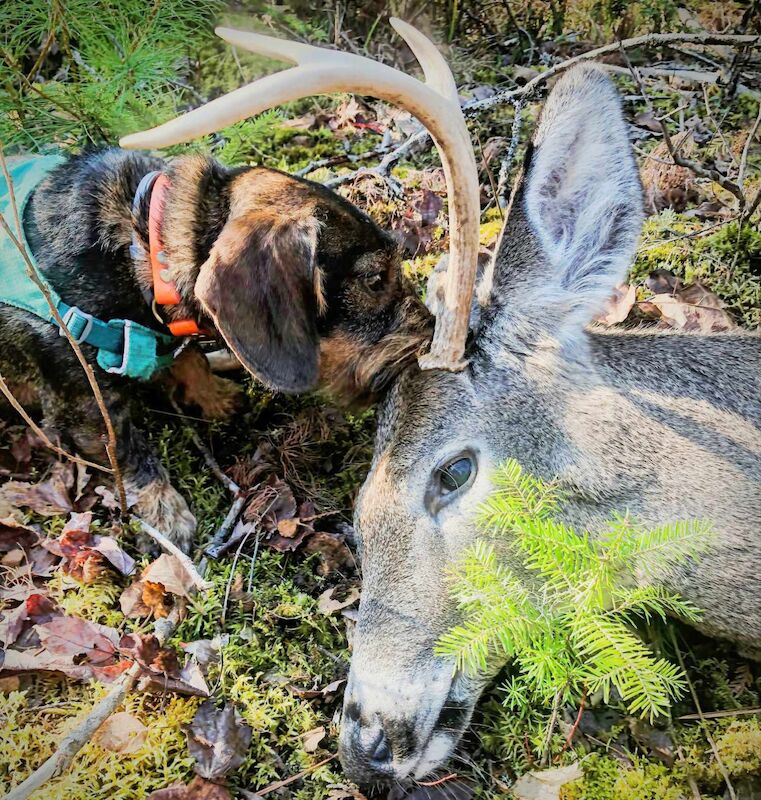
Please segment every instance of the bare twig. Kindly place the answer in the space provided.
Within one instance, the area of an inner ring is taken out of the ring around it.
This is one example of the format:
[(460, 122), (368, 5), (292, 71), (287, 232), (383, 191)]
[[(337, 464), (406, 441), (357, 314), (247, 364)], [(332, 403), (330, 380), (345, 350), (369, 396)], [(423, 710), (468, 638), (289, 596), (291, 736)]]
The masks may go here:
[(666, 147), (675, 165), (683, 167), (691, 171), (697, 176), (709, 179), (717, 183), (737, 198), (740, 210), (744, 208), (746, 199), (741, 187), (714, 169), (707, 168), (695, 161), (681, 156), (678, 149), (674, 144), (664, 120), (657, 116), (655, 109), (646, 91), (640, 75), (637, 70), (631, 63), (623, 47), (621, 52), (644, 100), (648, 109), (660, 125)]
[(751, 708), (735, 709), (719, 711), (704, 712), (697, 714), (688, 714), (677, 717), (677, 721), (689, 721), (711, 719), (717, 719), (729, 717), (761, 714), (761, 707)]
[[(678, 662), (689, 688), (697, 712), (701, 722), (705, 722), (706, 718), (703, 712), (694, 686), (687, 672), (682, 654), (680, 649), (673, 629), (669, 629), (670, 636)], [(722, 760), (715, 741), (707, 727), (703, 725), (703, 732), (708, 742), (720, 771), (727, 787), (727, 792), (729, 796), (729, 800), (736, 800), (736, 794), (728, 772)]]
[(759, 104), (759, 110), (755, 121), (750, 131), (742, 151), (739, 167), (737, 181), (739, 186), (743, 187), (749, 151), (752, 142), (755, 137), (761, 123), (761, 104)]
[(154, 527), (139, 517), (133, 515), (133, 519), (138, 523), (143, 531), (155, 541), (156, 541), (163, 550), (177, 559), (182, 565), (193, 585), (199, 591), (204, 592), (209, 590), (212, 586), (201, 575), (189, 557), (184, 553), (169, 539)]
[(225, 518), (215, 533), (210, 543), (205, 549), (205, 555), (212, 559), (216, 558), (224, 551), (227, 537), (241, 514), (247, 498), (246, 494), (241, 492), (235, 499)]
[[(520, 88), (501, 91), (489, 97), (464, 103), (462, 107), (466, 116), (471, 116), (509, 102), (514, 102), (519, 98), (529, 97), (540, 87), (552, 78), (581, 62), (596, 59), (622, 49), (626, 50), (639, 47), (669, 45), (676, 43), (700, 45), (728, 45), (754, 47), (761, 45), (761, 35), (738, 35), (703, 33), (669, 33), (665, 34), (649, 34), (622, 40), (591, 50), (556, 64), (533, 78)], [(416, 146), (423, 150), (429, 149), (433, 143), (427, 131), (421, 128), (393, 150), (389, 152), (375, 169), (369, 170), (364, 169), (345, 174), (326, 182), (326, 186), (333, 188), (350, 182), (360, 174), (374, 173), (386, 178), (392, 168)], [(716, 76), (710, 76), (709, 82), (716, 83)], [(609, 67), (622, 72), (622, 68)]]
[(67, 451), (54, 443), (47, 435), (41, 427), (37, 424), (14, 396), (11, 391), (1, 373), (0, 376), (0, 391), (32, 430), (43, 442), (50, 450), (75, 463), (110, 474), (112, 474), (112, 470), (100, 464), (86, 460)]
[(301, 779), (312, 773), (317, 769), (329, 763), (337, 758), (339, 754), (334, 754), (330, 756), (290, 777), (283, 780), (272, 783), (260, 790), (257, 790), (256, 795), (262, 796), (285, 787), (296, 781)]
[[(241, 491), (240, 486), (227, 476), (221, 468), (206, 444), (201, 438), (195, 428), (190, 425), (185, 425), (195, 445), (202, 455), (207, 465), (215, 476), (225, 487), (232, 495), (237, 496)], [(170, 402), (177, 415), (182, 418), (183, 414), (182, 410), (173, 397), (170, 397)]]
[(126, 492), (123, 479), (117, 459), (117, 440), (112, 421), (93, 370), (83, 353), (79, 344), (70, 332), (54, 303), (47, 285), (40, 277), (24, 245), (24, 236), (14, 191), (13, 182), (9, 172), (2, 143), (0, 143), (0, 165), (8, 187), (10, 205), (15, 223), (17, 235), (14, 234), (4, 217), (0, 213), (0, 224), (23, 258), (28, 276), (42, 293), (50, 309), (52, 316), (64, 334), (75, 353), (84, 371), (105, 425), (107, 436), (105, 447), (119, 498), (122, 513), (127, 514)]

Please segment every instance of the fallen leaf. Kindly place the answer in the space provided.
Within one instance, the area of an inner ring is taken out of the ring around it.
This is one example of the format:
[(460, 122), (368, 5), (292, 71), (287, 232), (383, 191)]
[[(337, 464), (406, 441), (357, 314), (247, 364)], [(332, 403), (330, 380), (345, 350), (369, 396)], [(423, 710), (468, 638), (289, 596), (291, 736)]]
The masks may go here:
[(55, 655), (42, 648), (30, 648), (22, 651), (10, 649), (5, 651), (5, 660), (2, 666), (2, 670), (22, 672), (30, 672), (43, 671), (56, 672), (77, 680), (88, 681), (96, 680), (107, 684), (111, 683), (133, 664), (129, 659), (123, 659), (106, 666), (100, 667), (88, 663), (76, 664), (69, 658)]
[(80, 663), (85, 660), (94, 665), (104, 665), (113, 661), (118, 651), (120, 636), (115, 629), (73, 616), (59, 616), (48, 622), (36, 625), (35, 629), (45, 650), (52, 655)]
[(18, 691), (20, 687), (20, 680), (18, 676), (9, 676), (7, 677), (0, 677), (0, 693), (9, 694), (12, 692)]
[(155, 791), (148, 795), (146, 800), (231, 800), (231, 795), (229, 789), (216, 783), (209, 782), (197, 774), (190, 783), (186, 785), (180, 783), (176, 783), (167, 788)]
[[(136, 580), (121, 593), (119, 600), (120, 608), (125, 617), (130, 618), (141, 618), (150, 616), (154, 611), (143, 599), (143, 594), (146, 584), (141, 580)], [(159, 618), (169, 615), (163, 608), (162, 602), (162, 609), (156, 616)], [(164, 596), (163, 587), (160, 594)]]
[(135, 568), (135, 561), (121, 548), (113, 537), (109, 536), (96, 536), (96, 542), (93, 549), (101, 555), (119, 572), (124, 576), (131, 575)]
[(50, 477), (35, 484), (17, 481), (9, 481), (0, 487), (0, 500), (12, 506), (28, 508), (43, 516), (53, 516), (67, 513), (73, 510), (73, 505), (69, 495), (69, 490), (72, 486), (74, 481), (73, 469), (70, 462), (54, 464)]
[(305, 552), (319, 554), (320, 564), (317, 569), (318, 574), (324, 576), (343, 570), (353, 571), (355, 564), (354, 557), (344, 541), (343, 537), (339, 535), (325, 532), (315, 532), (307, 540), (304, 548)]
[(208, 700), (200, 706), (192, 722), (186, 728), (189, 752), (196, 759), (195, 772), (204, 778), (216, 781), (220, 780), (243, 763), (251, 740), (252, 730), (242, 719), (233, 705), (229, 703), (219, 711), (212, 700)]
[(204, 672), (209, 665), (216, 664), (220, 662), (222, 648), (229, 642), (229, 635), (226, 634), (221, 636), (216, 636), (212, 639), (204, 639), (181, 645), (182, 649), (191, 656)]
[(298, 531), (299, 525), (299, 520), (294, 518), (289, 519), (283, 519), (278, 522), (277, 526), (277, 530), (280, 535), (287, 538), (293, 538)]
[(190, 598), (193, 587), (192, 580), (180, 561), (174, 556), (167, 554), (163, 554), (145, 568), (142, 574), (142, 580), (161, 584), (167, 592), (186, 598)]
[(5, 553), (20, 548), (28, 552), (31, 548), (37, 544), (41, 537), (41, 533), (36, 527), (25, 525), (11, 517), (0, 519), (0, 553)]
[(323, 725), (309, 731), (301, 736), (304, 751), (308, 753), (314, 753), (319, 747), (320, 742), (326, 737), (326, 731)]
[(351, 588), (342, 599), (338, 599), (333, 595), (338, 587), (331, 587), (323, 592), (318, 599), (318, 610), (325, 615), (329, 615), (348, 607), (355, 603), (360, 598), (360, 590), (356, 587)]
[(42, 591), (32, 586), (19, 587), (19, 594), (13, 597), (14, 600), (21, 600), (21, 604), (13, 609), (5, 609), (0, 620), (0, 640), (6, 648), (14, 644), (22, 635), (24, 631), (39, 623), (45, 623), (58, 616), (62, 616), (62, 612), (55, 602)]
[(648, 110), (638, 113), (634, 118), (634, 124), (638, 127), (643, 128), (652, 132), (662, 134), (662, 127), (660, 123), (653, 112)]
[(604, 312), (595, 318), (597, 322), (607, 326), (611, 326), (623, 322), (629, 314), (636, 301), (636, 287), (633, 285), (621, 284), (615, 288), (614, 292), (610, 299)]
[(92, 512), (83, 513), (72, 513), (61, 534), (57, 539), (42, 539), (42, 546), (50, 552), (64, 560), (62, 566), (63, 572), (85, 583), (92, 583), (102, 571), (105, 562), (109, 563), (123, 575), (129, 575), (134, 571), (135, 561), (123, 551), (113, 537), (99, 535), (91, 532)]
[(526, 773), (517, 780), (511, 790), (517, 800), (559, 800), (562, 787), (566, 784), (582, 778), (583, 774), (578, 762), (565, 767)]
[(148, 735), (148, 729), (134, 716), (126, 712), (118, 712), (109, 717), (97, 730), (93, 739), (94, 743), (104, 749), (123, 755), (131, 754), (138, 751), (145, 745)]

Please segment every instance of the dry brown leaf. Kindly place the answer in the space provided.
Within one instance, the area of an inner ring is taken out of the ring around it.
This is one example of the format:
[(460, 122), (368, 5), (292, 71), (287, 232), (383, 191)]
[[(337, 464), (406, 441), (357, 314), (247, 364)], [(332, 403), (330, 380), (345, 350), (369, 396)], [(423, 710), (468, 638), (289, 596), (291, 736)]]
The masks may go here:
[(314, 753), (319, 747), (320, 742), (326, 737), (326, 731), (323, 725), (309, 731), (301, 736), (304, 751), (308, 753)]
[(131, 754), (138, 751), (145, 745), (148, 735), (148, 730), (139, 719), (126, 712), (118, 712), (109, 717), (97, 731), (93, 739), (94, 743), (104, 749), (123, 755)]
[(155, 791), (147, 796), (146, 800), (231, 800), (231, 795), (229, 789), (216, 783), (209, 782), (197, 774), (188, 785), (177, 783), (167, 788)]
[(161, 584), (167, 592), (189, 599), (194, 588), (192, 580), (180, 561), (174, 556), (167, 554), (163, 554), (145, 568), (142, 574), (142, 580)]
[(243, 763), (251, 740), (252, 730), (242, 719), (233, 705), (229, 703), (219, 711), (212, 700), (208, 700), (200, 706), (193, 720), (186, 729), (189, 753), (196, 759), (195, 772), (204, 778), (216, 781), (220, 780)]
[(636, 289), (635, 285), (621, 284), (616, 287), (604, 311), (594, 319), (599, 323), (607, 326), (611, 326), (623, 322), (628, 316), (636, 301)]
[(9, 694), (19, 690), (20, 686), (20, 680), (18, 676), (10, 676), (6, 677), (0, 677), (0, 693)]
[(318, 610), (325, 615), (329, 615), (352, 605), (360, 598), (360, 590), (356, 587), (351, 588), (342, 599), (338, 599), (333, 595), (337, 587), (331, 587), (323, 592), (318, 599)]
[(34, 484), (18, 481), (9, 481), (0, 487), (0, 505), (7, 504), (12, 507), (19, 507), (28, 508), (43, 516), (53, 516), (70, 512), (74, 509), (68, 492), (74, 481), (74, 475), (72, 465), (67, 462), (55, 464), (49, 478)]
[(564, 785), (582, 777), (583, 773), (578, 762), (565, 767), (526, 773), (518, 779), (511, 789), (516, 800), (559, 800), (561, 790)]
[(76, 617), (68, 616), (59, 616), (45, 623), (36, 625), (35, 629), (45, 650), (52, 655), (69, 660), (73, 663), (81, 663), (85, 660), (93, 665), (105, 665), (112, 662), (119, 649), (120, 635), (115, 629)]
[(280, 535), (287, 538), (293, 538), (299, 530), (299, 520), (294, 518), (289, 519), (283, 519), (278, 521), (277, 526), (277, 530)]
[(354, 558), (341, 535), (324, 532), (315, 532), (307, 540), (304, 547), (305, 552), (318, 554), (321, 562), (317, 569), (318, 574), (324, 576), (343, 570), (351, 570), (355, 564)]

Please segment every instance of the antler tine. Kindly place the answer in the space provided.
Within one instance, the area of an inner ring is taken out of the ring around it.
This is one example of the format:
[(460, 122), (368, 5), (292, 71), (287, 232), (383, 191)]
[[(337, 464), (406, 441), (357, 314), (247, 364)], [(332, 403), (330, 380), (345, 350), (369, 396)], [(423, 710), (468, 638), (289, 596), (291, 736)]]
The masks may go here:
[(470, 305), (476, 273), (479, 237), (479, 193), (477, 169), (468, 131), (460, 107), (455, 83), (448, 65), (431, 41), (415, 28), (397, 19), (392, 19), (392, 25), (408, 44), (424, 69), (426, 83), (388, 66), (355, 54), (330, 50), (253, 33), (224, 28), (217, 29), (217, 34), (230, 44), (277, 59), (290, 61), (298, 66), (265, 77), (229, 93), (154, 129), (124, 137), (119, 144), (127, 148), (154, 148), (167, 146), (208, 134), (283, 103), (309, 96), (338, 92), (354, 93), (377, 97), (404, 108), (419, 119), (430, 132), (440, 154), (447, 185), (450, 226), (450, 255), (444, 302), (440, 307), (431, 348), (420, 360), (421, 368), (459, 370), (466, 366), (463, 359)]

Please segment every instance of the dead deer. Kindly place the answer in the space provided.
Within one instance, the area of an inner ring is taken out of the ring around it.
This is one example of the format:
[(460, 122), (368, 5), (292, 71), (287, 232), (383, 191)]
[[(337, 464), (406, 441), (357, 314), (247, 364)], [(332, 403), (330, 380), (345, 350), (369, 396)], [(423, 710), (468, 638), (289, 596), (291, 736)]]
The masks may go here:
[[(451, 363), (408, 368), (395, 381), (380, 408), (374, 460), (357, 502), (355, 520), (361, 555), (363, 586), (340, 739), (341, 758), (349, 777), (363, 783), (422, 778), (448, 759), (468, 723), (484, 682), (453, 671), (453, 663), (434, 656), (435, 641), (458, 620), (445, 574), (476, 536), (475, 512), (491, 492), (494, 467), (513, 457), (539, 478), (558, 480), (565, 497), (561, 518), (582, 530), (599, 530), (614, 512), (629, 512), (648, 526), (691, 518), (711, 520), (716, 533), (711, 554), (662, 574), (662, 583), (705, 611), (700, 627), (708, 634), (733, 640), (745, 653), (761, 652), (761, 336), (745, 332), (700, 335), (641, 330), (607, 330), (587, 327), (632, 263), (643, 218), (641, 187), (617, 93), (603, 72), (594, 66), (576, 66), (559, 79), (545, 104), (494, 258), (478, 286), (479, 321), (460, 364), (458, 342), (453, 343)], [(457, 313), (462, 321), (469, 318), (471, 295), (461, 291)], [(450, 285), (469, 286), (470, 279), (449, 274)], [(475, 271), (476, 259), (449, 268)], [(436, 325), (443, 351), (449, 334), (441, 327)]]

